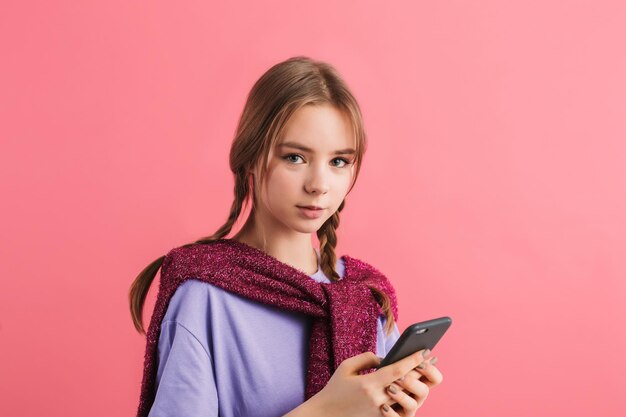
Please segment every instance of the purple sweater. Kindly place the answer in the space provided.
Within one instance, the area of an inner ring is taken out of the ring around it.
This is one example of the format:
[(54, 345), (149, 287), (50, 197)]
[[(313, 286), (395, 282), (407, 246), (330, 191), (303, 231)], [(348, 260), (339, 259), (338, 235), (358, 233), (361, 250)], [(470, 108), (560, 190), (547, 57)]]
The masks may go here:
[[(148, 417), (209, 417), (282, 416), (304, 402), (308, 348), (312, 318), (304, 314), (285, 310), (251, 300), (196, 279), (189, 279), (180, 285), (173, 294), (162, 322), (158, 345), (158, 364), (155, 399)], [(376, 354), (383, 358), (400, 336), (397, 324), (390, 336), (384, 334), (385, 316), (378, 317)], [(331, 282), (318, 266), (318, 271), (310, 277), (318, 282)], [(336, 269), (342, 278), (344, 271), (343, 259), (338, 258)]]

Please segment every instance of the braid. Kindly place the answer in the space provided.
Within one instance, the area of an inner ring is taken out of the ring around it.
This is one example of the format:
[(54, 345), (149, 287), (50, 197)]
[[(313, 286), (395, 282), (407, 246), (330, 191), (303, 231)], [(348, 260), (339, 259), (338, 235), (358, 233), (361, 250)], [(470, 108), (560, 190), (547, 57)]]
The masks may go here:
[(372, 292), (374, 297), (380, 306), (386, 318), (385, 331), (386, 335), (390, 335), (393, 329), (395, 323), (395, 319), (391, 307), (391, 302), (389, 296), (384, 292), (374, 287), (369, 287)]
[(191, 243), (182, 246), (187, 247), (199, 244), (206, 244), (222, 238), (230, 233), (233, 226), (239, 217), (243, 207), (243, 205), (249, 192), (249, 185), (244, 171), (241, 171), (236, 174), (234, 191), (235, 195), (235, 198), (232, 204), (228, 218), (225, 224), (223, 225), (212, 235), (201, 238), (192, 243)]
[[(146, 334), (145, 330), (143, 326), (142, 313), (145, 300), (151, 284), (167, 256), (163, 255), (144, 268), (135, 279), (132, 284), (128, 294), (131, 314), (135, 328), (142, 334)], [(235, 197), (226, 223), (216, 232), (213, 235), (201, 238), (190, 244), (183, 245), (183, 247), (187, 247), (199, 244), (205, 244), (219, 239), (225, 236), (229, 233), (240, 214), (244, 203), (249, 192), (249, 186), (248, 179), (244, 170), (236, 172), (234, 193)]]
[(340, 278), (335, 269), (336, 261), (336, 255), (335, 251), (337, 240), (336, 230), (339, 225), (339, 213), (344, 208), (345, 200), (341, 204), (338, 209), (320, 228), (317, 232), (318, 239), (320, 243), (320, 259), (321, 269), (328, 278), (333, 281), (338, 281)]
[[(336, 255), (335, 250), (337, 242), (336, 230), (339, 225), (339, 214), (345, 206), (345, 199), (341, 204), (338, 209), (320, 228), (317, 232), (318, 238), (320, 242), (321, 267), (324, 273), (330, 280), (335, 281), (341, 279), (335, 269), (336, 261)], [(391, 302), (389, 296), (384, 292), (374, 287), (369, 287), (373, 295), (380, 306), (386, 318), (385, 332), (388, 336), (392, 332), (395, 321), (391, 307)]]

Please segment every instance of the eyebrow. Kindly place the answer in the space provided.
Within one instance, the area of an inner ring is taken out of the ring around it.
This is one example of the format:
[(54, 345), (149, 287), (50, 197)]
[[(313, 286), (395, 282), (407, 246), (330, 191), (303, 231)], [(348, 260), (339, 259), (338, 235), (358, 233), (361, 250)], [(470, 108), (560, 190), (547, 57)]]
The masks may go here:
[[(313, 153), (313, 150), (307, 147), (297, 143), (293, 142), (284, 142), (276, 146), (281, 147), (290, 147), (304, 151), (308, 152)], [(334, 152), (335, 155), (350, 154), (355, 154), (356, 152), (355, 150), (351, 148), (346, 148), (348, 149), (338, 150)]]

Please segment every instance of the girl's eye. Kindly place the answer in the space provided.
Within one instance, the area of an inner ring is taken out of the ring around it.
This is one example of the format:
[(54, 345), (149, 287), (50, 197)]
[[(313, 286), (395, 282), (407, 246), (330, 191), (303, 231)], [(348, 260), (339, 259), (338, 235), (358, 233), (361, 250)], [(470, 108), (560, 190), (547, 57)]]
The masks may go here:
[(291, 157), (301, 158), (301, 156), (296, 154), (289, 154), (285, 156), (282, 158), (291, 162), (294, 162), (288, 159)]
[(343, 167), (347, 166), (351, 164), (352, 163), (344, 158), (336, 158), (333, 160), (337, 160), (345, 162), (343, 163), (345, 164), (341, 167)]
[[(292, 157), (298, 158), (302, 158), (300, 155), (296, 154), (289, 154), (285, 156), (284, 155), (283, 159), (293, 162), (293, 160), (288, 159)], [(339, 160), (344, 162), (344, 165), (339, 167), (344, 167), (351, 164), (351, 161), (348, 160), (344, 158), (338, 158), (340, 157), (333, 159), (334, 160)]]

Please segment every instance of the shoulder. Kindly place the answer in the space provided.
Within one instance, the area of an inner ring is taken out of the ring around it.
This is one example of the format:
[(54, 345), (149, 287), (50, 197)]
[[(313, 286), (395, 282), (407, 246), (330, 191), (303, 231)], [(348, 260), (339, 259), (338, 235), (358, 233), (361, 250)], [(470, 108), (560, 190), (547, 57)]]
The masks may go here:
[(208, 293), (210, 285), (209, 283), (193, 278), (189, 278), (182, 282), (176, 289), (171, 299), (181, 300), (183, 299), (189, 302), (198, 301), (204, 301), (205, 297)]
[(379, 269), (375, 267), (371, 264), (359, 258), (353, 257), (347, 254), (342, 256), (344, 262), (344, 266), (347, 272), (354, 276), (365, 279), (368, 278), (375, 277), (379, 279), (390, 283), (389, 279), (386, 274)]
[(352, 257), (348, 255), (344, 255), (346, 276), (349, 276), (353, 280), (364, 283), (370, 287), (373, 287), (388, 296), (391, 304), (391, 309), (397, 321), (398, 316), (397, 295), (392, 282), (385, 273), (371, 264), (361, 259)]
[(188, 278), (181, 282), (175, 290), (169, 301), (161, 323), (176, 322), (184, 327), (202, 340), (208, 338), (207, 333), (216, 326), (228, 319), (228, 316), (240, 314), (245, 303), (250, 303), (248, 299), (233, 294), (208, 282), (193, 278)]
[(175, 247), (169, 250), (164, 257), (164, 264), (184, 261), (188, 259), (193, 258), (199, 254), (208, 250), (213, 247), (215, 242), (209, 242), (211, 243), (199, 244), (187, 244)]
[(197, 244), (189, 244), (183, 245), (170, 249), (164, 257), (161, 267), (162, 275), (166, 274), (172, 276), (180, 277), (181, 273), (195, 271), (199, 268), (206, 268), (212, 265), (218, 266), (224, 259), (224, 245), (220, 245), (219, 241)]
[(195, 322), (197, 318), (206, 318), (210, 307), (210, 299), (209, 294), (210, 288), (210, 284), (196, 279), (191, 278), (184, 281), (178, 285), (171, 297), (164, 319), (184, 323)]

